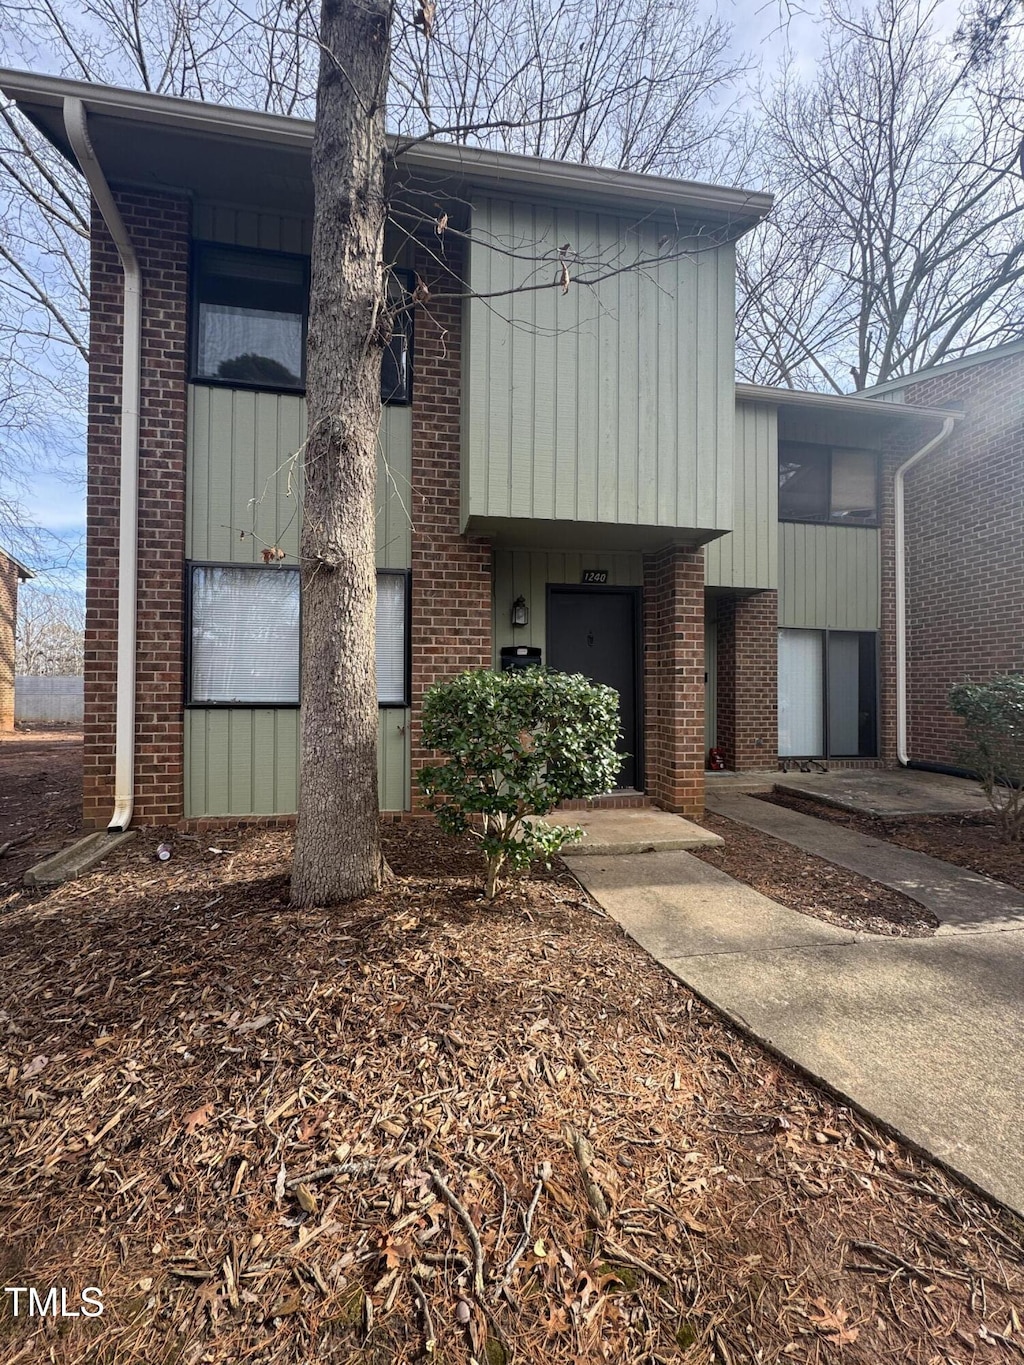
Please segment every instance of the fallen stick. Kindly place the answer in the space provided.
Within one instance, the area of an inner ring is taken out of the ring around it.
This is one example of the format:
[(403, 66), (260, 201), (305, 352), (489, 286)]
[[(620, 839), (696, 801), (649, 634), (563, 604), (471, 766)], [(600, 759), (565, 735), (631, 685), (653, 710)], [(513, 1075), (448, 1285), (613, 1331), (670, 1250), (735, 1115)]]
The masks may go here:
[(297, 1188), (301, 1184), (315, 1183), (341, 1174), (354, 1175), (361, 1175), (370, 1174), (377, 1170), (379, 1161), (347, 1161), (326, 1166), (304, 1175), (288, 1179), (285, 1183), (285, 1189), (291, 1190)]
[(588, 1139), (582, 1134), (569, 1129), (569, 1144), (581, 1170), (588, 1202), (596, 1222), (601, 1226), (607, 1223), (610, 1213), (604, 1194), (591, 1174), (591, 1166), (594, 1156), (594, 1150)]
[(440, 1172), (431, 1162), (424, 1160), (423, 1164), (438, 1191), (460, 1219), (468, 1236), (473, 1251), (474, 1283), (474, 1291), (480, 1298), (484, 1291), (483, 1266), (483, 1252), (479, 1234), (471, 1217), (468, 1212), (448, 1185)]
[(606, 1236), (602, 1236), (602, 1242), (606, 1250), (612, 1258), (639, 1270), (667, 1288), (673, 1288), (672, 1281), (666, 1276), (645, 1261), (629, 1252), (619, 1244)]
[(493, 1293), (493, 1297), (496, 1301), (507, 1286), (518, 1263), (530, 1243), (533, 1219), (544, 1187), (544, 1178), (538, 1178), (530, 1204), (525, 1215), (523, 1231), (506, 1265), (503, 1273)]
[(436, 1349), (436, 1337), (427, 1299), (421, 1285), (414, 1275), (409, 1275), (410, 1282), (417, 1305), (423, 1318), (425, 1337), (425, 1352), (428, 1357), (432, 1355)]

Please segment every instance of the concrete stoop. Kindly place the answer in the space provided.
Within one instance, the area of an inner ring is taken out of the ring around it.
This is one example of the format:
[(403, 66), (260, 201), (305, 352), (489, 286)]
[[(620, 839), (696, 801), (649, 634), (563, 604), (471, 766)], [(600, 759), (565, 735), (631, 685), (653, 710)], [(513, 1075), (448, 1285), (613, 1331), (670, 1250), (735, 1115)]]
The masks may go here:
[(573, 856), (594, 855), (618, 855), (685, 850), (708, 845), (719, 845), (724, 842), (721, 837), (682, 817), (653, 807), (637, 809), (596, 810), (559, 813), (557, 822), (582, 827), (585, 836), (580, 842), (567, 846), (566, 851)]

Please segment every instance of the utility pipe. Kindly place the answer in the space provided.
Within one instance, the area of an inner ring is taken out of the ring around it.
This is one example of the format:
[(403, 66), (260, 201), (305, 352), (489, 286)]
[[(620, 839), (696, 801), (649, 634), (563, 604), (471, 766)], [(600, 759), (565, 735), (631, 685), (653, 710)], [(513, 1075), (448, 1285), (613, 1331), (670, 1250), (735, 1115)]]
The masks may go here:
[(907, 750), (907, 665), (905, 524), (904, 483), (906, 474), (949, 437), (957, 419), (952, 415), (944, 419), (941, 430), (897, 469), (894, 480), (894, 506), (895, 540), (894, 566), (896, 604), (896, 661), (897, 757), (900, 764), (906, 768), (910, 762)]
[(140, 409), (142, 305), (142, 280), (137, 256), (90, 139), (85, 106), (79, 97), (66, 96), (63, 101), (63, 118), (68, 139), (97, 206), (118, 252), (123, 274), (122, 363), (121, 372), (119, 547), (115, 737), (115, 780), (114, 809), (107, 829), (112, 832), (125, 830), (132, 820), (134, 800), (134, 776), (138, 510), (138, 472)]

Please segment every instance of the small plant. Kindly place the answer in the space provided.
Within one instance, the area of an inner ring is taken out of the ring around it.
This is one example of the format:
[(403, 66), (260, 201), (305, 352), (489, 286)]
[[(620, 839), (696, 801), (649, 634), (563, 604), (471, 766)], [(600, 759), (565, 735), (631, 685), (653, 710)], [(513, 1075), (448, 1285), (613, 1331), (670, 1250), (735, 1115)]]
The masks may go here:
[(1024, 674), (1000, 674), (983, 684), (963, 683), (954, 686), (948, 695), (952, 711), (965, 722), (965, 741), (958, 749), (958, 759), (978, 777), (985, 795), (994, 812), (1001, 838), (1008, 842), (1019, 840), (1024, 836)]
[(422, 769), (418, 780), (444, 832), (457, 835), (468, 830), (480, 839), (487, 866), (486, 897), (493, 900), (504, 872), (528, 867), (536, 859), (550, 860), (564, 845), (582, 836), (578, 828), (548, 825), (542, 819), (562, 801), (601, 794), (612, 787), (623, 758), (614, 748), (619, 736), (618, 693), (607, 686), (592, 684), (582, 676), (534, 668), (499, 673), (477, 669), (433, 686), (424, 696), (423, 744), (448, 756), (445, 762)]

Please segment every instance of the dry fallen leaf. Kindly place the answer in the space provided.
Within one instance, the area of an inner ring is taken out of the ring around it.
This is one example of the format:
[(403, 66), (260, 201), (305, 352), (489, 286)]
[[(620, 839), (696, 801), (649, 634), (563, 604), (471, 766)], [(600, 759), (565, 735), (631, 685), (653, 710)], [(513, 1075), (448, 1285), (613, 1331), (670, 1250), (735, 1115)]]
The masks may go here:
[(210, 1122), (214, 1115), (215, 1107), (214, 1103), (208, 1103), (191, 1112), (183, 1121), (185, 1130), (186, 1136), (193, 1136), (197, 1129), (204, 1127)]
[(833, 1311), (822, 1296), (811, 1301), (818, 1310), (817, 1314), (809, 1313), (808, 1317), (821, 1334), (838, 1344), (843, 1344), (855, 1342), (859, 1335), (859, 1328), (846, 1326), (849, 1315), (842, 1302), (838, 1303)]

